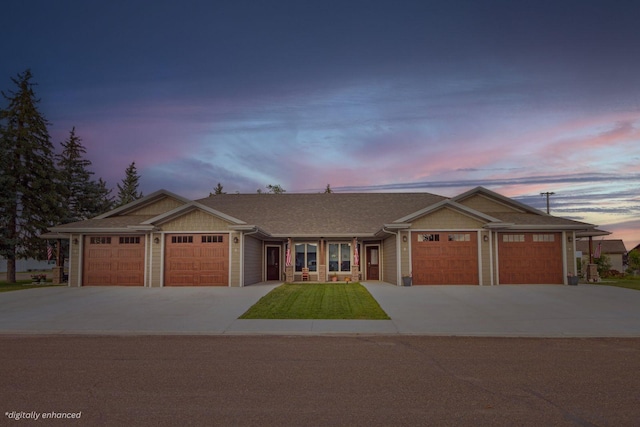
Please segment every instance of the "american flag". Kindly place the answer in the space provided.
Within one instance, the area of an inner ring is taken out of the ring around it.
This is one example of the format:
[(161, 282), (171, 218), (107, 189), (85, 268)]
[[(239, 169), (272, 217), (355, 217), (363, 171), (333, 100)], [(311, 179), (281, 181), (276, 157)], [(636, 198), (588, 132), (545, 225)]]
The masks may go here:
[(354, 264), (355, 266), (359, 266), (359, 259), (358, 242), (356, 238), (355, 242), (354, 257)]
[(601, 242), (599, 242), (597, 247), (596, 248), (594, 256), (594, 258), (600, 258), (601, 254)]
[(53, 255), (53, 249), (51, 245), (47, 244), (47, 260), (50, 261)]
[(292, 265), (291, 252), (290, 244), (287, 244), (286, 256), (285, 263), (286, 266), (290, 266)]

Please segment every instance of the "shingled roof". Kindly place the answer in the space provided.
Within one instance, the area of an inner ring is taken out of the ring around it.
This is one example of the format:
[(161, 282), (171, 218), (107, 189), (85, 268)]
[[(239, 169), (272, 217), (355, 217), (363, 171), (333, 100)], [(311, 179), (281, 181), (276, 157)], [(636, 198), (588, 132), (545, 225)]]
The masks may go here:
[(446, 199), (445, 197), (427, 193), (337, 193), (297, 194), (235, 194), (217, 195), (198, 200), (197, 202), (234, 217), (239, 218), (249, 224), (255, 225), (274, 236), (291, 236), (372, 235), (381, 229), (383, 225), (421, 209)]

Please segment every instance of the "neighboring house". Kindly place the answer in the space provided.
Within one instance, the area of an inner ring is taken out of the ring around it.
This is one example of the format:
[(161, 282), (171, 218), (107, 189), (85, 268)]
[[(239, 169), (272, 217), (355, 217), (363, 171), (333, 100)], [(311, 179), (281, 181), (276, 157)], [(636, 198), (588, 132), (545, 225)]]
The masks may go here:
[[(612, 239), (606, 240), (593, 240), (592, 245), (592, 254), (595, 256), (598, 252), (602, 255), (606, 255), (610, 260), (611, 268), (620, 272), (624, 272), (626, 268), (625, 266), (626, 254), (627, 252), (623, 241), (618, 239)], [(589, 263), (589, 240), (580, 240), (576, 242), (576, 250), (582, 252), (582, 262), (584, 266)]]
[[(16, 272), (24, 272), (42, 270), (49, 270), (55, 267), (55, 261), (40, 260), (32, 259), (16, 259)], [(5, 258), (0, 257), (0, 273), (7, 273), (7, 262)]]
[(170, 286), (243, 286), (265, 281), (301, 281), (304, 268), (311, 281), (326, 281), (332, 278), (359, 280), (379, 280), (401, 286), (404, 277), (411, 276), (414, 285), (460, 284), (474, 285), (521, 284), (566, 284), (568, 275), (576, 275), (575, 233), (593, 230), (593, 225), (552, 216), (484, 188), (479, 187), (451, 198), (425, 193), (238, 194), (217, 195), (195, 201), (161, 190), (92, 219), (53, 227), (51, 231), (68, 235), (70, 240), (69, 286), (95, 285)]

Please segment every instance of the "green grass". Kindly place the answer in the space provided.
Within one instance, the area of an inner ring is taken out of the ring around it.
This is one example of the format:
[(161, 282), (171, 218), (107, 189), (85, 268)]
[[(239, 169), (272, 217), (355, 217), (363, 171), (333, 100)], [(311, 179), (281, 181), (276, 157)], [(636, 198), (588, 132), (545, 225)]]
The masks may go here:
[(15, 283), (9, 283), (5, 281), (0, 281), (0, 292), (5, 292), (22, 290), (29, 289), (46, 287), (55, 286), (62, 286), (60, 285), (54, 285), (50, 282), (40, 285), (32, 285), (32, 280), (19, 280)]
[(596, 284), (601, 285), (621, 287), (636, 290), (640, 290), (640, 277), (633, 277), (629, 276), (622, 279), (604, 279)]
[(321, 283), (317, 284), (284, 284), (276, 288), (262, 298), (239, 318), (241, 319), (348, 319), (371, 320), (388, 320), (389, 318), (365, 287), (358, 283)]

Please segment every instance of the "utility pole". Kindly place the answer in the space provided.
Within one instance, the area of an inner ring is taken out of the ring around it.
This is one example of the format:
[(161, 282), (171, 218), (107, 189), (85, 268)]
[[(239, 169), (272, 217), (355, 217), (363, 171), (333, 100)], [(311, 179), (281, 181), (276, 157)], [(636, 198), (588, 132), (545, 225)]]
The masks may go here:
[(550, 204), (549, 200), (550, 196), (556, 194), (553, 192), (543, 192), (542, 191), (541, 196), (546, 196), (547, 215), (548, 214), (550, 214)]

